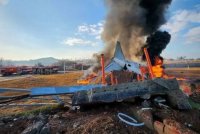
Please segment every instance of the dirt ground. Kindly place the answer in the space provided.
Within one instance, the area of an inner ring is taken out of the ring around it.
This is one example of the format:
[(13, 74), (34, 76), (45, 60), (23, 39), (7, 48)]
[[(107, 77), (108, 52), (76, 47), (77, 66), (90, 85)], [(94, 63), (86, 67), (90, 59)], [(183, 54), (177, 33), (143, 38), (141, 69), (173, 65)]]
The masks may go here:
[[(20, 133), (26, 128), (30, 125), (37, 121), (41, 113), (47, 121), (51, 131), (51, 133), (70, 133), (74, 134), (79, 133), (100, 133), (110, 134), (119, 133), (128, 133), (132, 134), (139, 133), (143, 134), (156, 133), (145, 126), (141, 127), (137, 127), (129, 126), (119, 120), (116, 113), (122, 112), (127, 114), (133, 117), (133, 112), (135, 108), (140, 105), (129, 103), (115, 103), (111, 104), (90, 106), (77, 111), (73, 111), (70, 107), (66, 107), (61, 109), (53, 109), (48, 112), (44, 112), (46, 109), (43, 112), (44, 107), (0, 107), (0, 126), (2, 121), (4, 123), (0, 128), (0, 133)], [(43, 86), (55, 86), (72, 85), (76, 85), (76, 82), (82, 75), (81, 71), (76, 73), (72, 73), (51, 75), (36, 75), (26, 78), (20, 79), (16, 79), (4, 82), (0, 82), (0, 87), (11, 88), (29, 88)], [(192, 130), (200, 134), (200, 127), (199, 129), (200, 119), (200, 111), (196, 109), (192, 110), (183, 111), (171, 109), (167, 110), (164, 109), (154, 108), (154, 116), (153, 114), (155, 120), (168, 119), (173, 119), (182, 124), (186, 126)], [(176, 77), (183, 77), (191, 80), (197, 84), (200, 79), (200, 68), (194, 68), (189, 70), (187, 69), (167, 69), (166, 71), (167, 73)], [(29, 100), (17, 101), (16, 103), (31, 103), (52, 102), (56, 102), (51, 100), (47, 97), (43, 97), (42, 96), (43, 100)], [(6, 95), (8, 96), (17, 95), (13, 92), (11, 93), (0, 93), (0, 96)], [(195, 96), (199, 101), (200, 97), (199, 92)], [(31, 111), (38, 111), (34, 112), (33, 118)], [(19, 115), (22, 111), (25, 114)], [(4, 120), (4, 117), (9, 118)], [(200, 102), (196, 101), (199, 105)], [(66, 100), (66, 97), (62, 98)]]
[[(80, 134), (78, 133), (87, 134), (89, 133), (94, 134), (116, 134), (114, 133), (121, 134), (150, 134), (156, 133), (155, 131), (150, 129), (145, 126), (137, 127), (130, 126), (119, 120), (117, 116), (118, 113), (121, 112), (134, 117), (133, 112), (138, 105), (126, 103), (114, 103), (116, 104), (105, 105), (101, 105), (94, 107), (88, 107), (83, 110), (79, 111), (73, 111), (66, 108), (53, 110), (49, 112), (37, 114), (37, 115), (32, 117), (32, 115), (25, 116), (21, 116), (9, 117), (5, 119), (2, 119), (5, 123), (3, 127), (0, 127), (0, 132), (7, 134), (12, 134), (21, 133), (24, 129), (38, 121), (44, 118), (48, 124), (49, 127), (52, 134), (56, 133), (63, 134)], [(200, 131), (199, 125), (200, 123), (200, 112), (197, 110), (184, 111), (170, 110), (158, 109), (154, 108), (153, 117), (156, 120), (163, 119), (172, 119), (186, 126), (190, 129), (199, 133)]]

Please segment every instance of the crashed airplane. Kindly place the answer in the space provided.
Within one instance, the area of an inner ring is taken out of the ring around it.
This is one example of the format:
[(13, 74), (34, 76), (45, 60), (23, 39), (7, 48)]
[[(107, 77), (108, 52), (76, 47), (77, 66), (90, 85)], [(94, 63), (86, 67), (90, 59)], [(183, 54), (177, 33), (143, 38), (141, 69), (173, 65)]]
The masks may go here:
[[(72, 106), (79, 106), (99, 103), (103, 103), (120, 102), (124, 100), (137, 98), (141, 98), (147, 100), (154, 96), (165, 96), (170, 105), (179, 109), (191, 109), (187, 96), (180, 89), (178, 83), (176, 79), (168, 79), (160, 78), (146, 79), (138, 81), (137, 80), (118, 83), (115, 83), (111, 85), (105, 83), (103, 84), (91, 85), (93, 84), (85, 85), (74, 86), (54, 87), (40, 87), (31, 89), (31, 96), (57, 95), (66, 94), (73, 94), (72, 101)], [(114, 71), (119, 71), (129, 72), (133, 72), (139, 75), (141, 74), (140, 67), (138, 63), (130, 61), (126, 61), (119, 42), (117, 42), (116, 48), (114, 56), (106, 67), (102, 67), (102, 70), (108, 73)]]
[(140, 64), (136, 62), (126, 60), (123, 53), (121, 46), (119, 41), (117, 41), (115, 51), (114, 56), (111, 60), (109, 64), (105, 67), (105, 72), (109, 73), (110, 72), (115, 70), (122, 71), (120, 70), (125, 70), (139, 74), (141, 74), (139, 67), (140, 67)]

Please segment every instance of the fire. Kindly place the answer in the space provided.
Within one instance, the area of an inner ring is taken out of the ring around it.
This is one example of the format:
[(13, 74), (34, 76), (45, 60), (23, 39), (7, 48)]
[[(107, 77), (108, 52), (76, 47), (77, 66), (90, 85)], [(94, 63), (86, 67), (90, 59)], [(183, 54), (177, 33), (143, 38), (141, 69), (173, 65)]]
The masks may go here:
[[(140, 66), (141, 75), (141, 79), (139, 75), (138, 78), (139, 76), (138, 80), (144, 80), (144, 76), (148, 74), (149, 74), (150, 78), (161, 78), (159, 77), (165, 78), (169, 78), (165, 73), (163, 66), (163, 59), (162, 59), (157, 56), (156, 58), (155, 56), (155, 61), (154, 65), (151, 65), (151, 61), (150, 60), (146, 61), (149, 62), (148, 65), (148, 67), (144, 66)], [(147, 50), (146, 52), (147, 56), (148, 56)]]
[(77, 83), (79, 84), (86, 85), (90, 83), (93, 79), (97, 77), (97, 75), (93, 73), (93, 74), (88, 75), (85, 79), (78, 80)]
[(152, 70), (154, 77), (164, 77), (165, 73), (164, 72), (163, 64), (163, 60), (157, 56), (155, 58), (155, 63), (152, 67)]
[[(154, 61), (155, 61), (154, 65), (152, 66), (152, 70), (154, 77), (159, 78), (161, 77), (167, 79), (171, 79), (175, 78), (174, 76), (170, 76), (166, 74), (164, 69), (163, 66), (163, 59), (157, 56), (156, 56)], [(176, 79), (181, 81), (182, 80), (187, 80), (184, 78), (177, 78)]]
[[(176, 77), (172, 76), (169, 76), (165, 73), (163, 65), (163, 58), (159, 56), (155, 56), (154, 59), (154, 63), (152, 66), (152, 60), (151, 62), (149, 54), (146, 47), (145, 49), (144, 47), (144, 53), (146, 58), (147, 64), (148, 72), (147, 72), (146, 71), (145, 67), (140, 68), (140, 72), (141, 70), (142, 77), (143, 79), (143, 75), (146, 73), (150, 73), (149, 74), (149, 75), (151, 79), (156, 78), (162, 78), (160, 77), (167, 79), (172, 79)], [(178, 80), (185, 80), (187, 79), (181, 78), (175, 78)]]
[[(123, 71), (114, 71), (107, 73), (105, 71), (104, 59), (104, 55), (102, 53), (101, 58), (101, 73), (102, 71), (101, 82), (103, 84), (110, 84), (112, 85), (127, 82), (127, 81), (129, 82), (133, 80), (127, 79), (126, 78), (126, 77), (135, 79), (139, 81), (142, 81), (146, 79), (162, 78), (169, 79), (173, 79), (176, 77), (172, 76), (168, 76), (165, 72), (163, 65), (163, 58), (160, 56), (155, 56), (152, 63), (152, 61), (151, 61), (147, 48), (144, 48), (144, 53), (146, 58), (147, 64), (147, 66), (139, 66), (140, 72), (139, 74), (135, 74), (136, 76), (137, 77), (129, 76), (129, 72)], [(89, 75), (84, 79), (78, 80), (77, 83), (80, 84), (86, 85), (91, 83), (94, 82), (95, 78), (99, 76), (98, 75), (94, 73)], [(187, 79), (181, 78), (175, 78), (178, 80), (185, 80)], [(107, 77), (109, 77), (109, 82), (107, 81)], [(118, 79), (120, 78), (124, 80), (122, 80)]]

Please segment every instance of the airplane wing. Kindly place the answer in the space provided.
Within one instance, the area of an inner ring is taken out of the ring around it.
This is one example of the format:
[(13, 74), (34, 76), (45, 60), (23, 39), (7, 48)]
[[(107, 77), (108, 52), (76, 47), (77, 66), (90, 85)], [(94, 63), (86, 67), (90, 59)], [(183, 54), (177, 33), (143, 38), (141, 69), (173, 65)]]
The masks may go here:
[(114, 61), (112, 59), (111, 61), (105, 68), (105, 72), (110, 72), (114, 70), (122, 70), (122, 67)]
[(128, 66), (127, 67), (129, 71), (132, 71), (138, 74), (141, 74), (140, 67), (139, 68), (140, 64), (139, 63), (131, 61), (125, 61), (129, 64), (127, 64)]

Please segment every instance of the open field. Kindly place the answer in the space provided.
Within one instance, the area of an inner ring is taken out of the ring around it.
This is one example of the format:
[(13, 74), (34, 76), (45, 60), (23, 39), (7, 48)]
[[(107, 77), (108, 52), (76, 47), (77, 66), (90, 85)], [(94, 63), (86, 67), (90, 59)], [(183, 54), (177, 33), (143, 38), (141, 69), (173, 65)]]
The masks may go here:
[[(77, 84), (77, 80), (82, 76), (82, 72), (74, 72), (72, 73), (61, 74), (47, 75), (34, 75), (27, 77), (17, 79), (17, 78), (12, 80), (6, 81), (1, 81), (0, 83), (0, 87), (3, 88), (18, 88), (27, 89), (35, 87), (54, 86), (65, 86), (75, 85)], [(0, 115), (2, 116), (12, 114), (18, 114), (21, 112), (27, 111), (36, 110), (43, 107), (44, 106), (37, 106), (31, 107), (29, 106), (25, 107), (19, 106), (21, 107), (2, 107), (0, 110)], [(34, 100), (36, 99), (30, 99), (28, 100), (26, 99), (22, 101), (15, 101), (16, 104), (22, 104), (27, 103), (25, 104), (42, 103), (57, 103), (50, 97), (39, 97), (44, 99), (40, 99)], [(0, 92), (0, 96), (12, 96), (25, 95), (28, 93), (24, 92), (19, 92), (12, 91), (8, 92)]]
[(6, 81), (4, 81), (0, 82), (0, 87), (7, 88), (30, 88), (34, 87), (49, 86), (57, 86), (72, 85), (76, 85), (77, 80), (82, 76), (82, 72), (76, 72), (72, 73), (61, 74), (47, 75), (33, 75), (29, 77), (17, 79)]
[[(72, 72), (70, 73), (63, 74), (45, 75), (30, 75), (32, 76), (6, 81), (0, 81), (0, 87), (3, 88), (18, 88), (27, 89), (35, 87), (54, 86), (66, 86), (77, 85), (77, 80), (80, 79), (83, 74), (83, 72)], [(171, 76), (173, 76), (179, 78), (185, 78), (189, 80), (194, 80), (199, 81), (200, 79), (200, 68), (168, 68), (170, 69), (166, 69), (166, 73)], [(13, 92), (1, 92), (0, 90), (0, 96), (7, 96), (18, 95), (27, 94), (22, 92), (22, 93), (11, 91)]]
[(11, 80), (20, 79), (31, 77), (33, 75), (17, 75), (15, 76), (8, 76), (0, 77), (0, 82), (3, 82)]
[(200, 68), (168, 68), (165, 70), (167, 74), (173, 76), (177, 77), (181, 77), (191, 79), (200, 79)]
[[(33, 75), (28, 77), (17, 79), (17, 78), (12, 80), (6, 81), (0, 81), (0, 87), (5, 88), (30, 88), (34, 87), (51, 86), (63, 86), (67, 85), (68, 86), (73, 85), (77, 85), (77, 80), (80, 79), (83, 74), (82, 72), (74, 72), (70, 73), (63, 74), (45, 75)], [(200, 79), (200, 68), (168, 68), (165, 70), (168, 75), (176, 77), (179, 77), (191, 79)]]
[(167, 64), (177, 64), (186, 63), (184, 64), (189, 63), (200, 63), (200, 60), (198, 59), (194, 60), (190, 60), (184, 59), (186, 60), (181, 60), (175, 59), (177, 60), (165, 60), (164, 63)]

